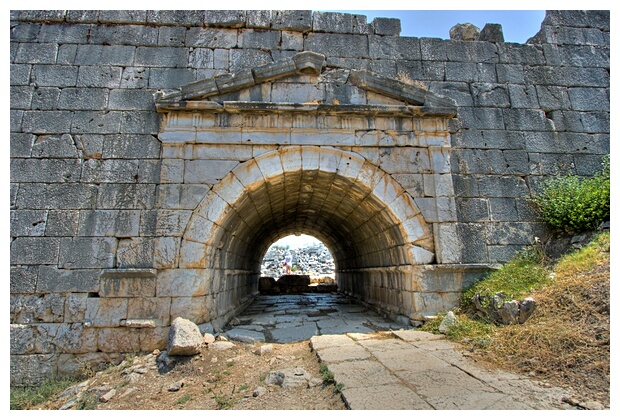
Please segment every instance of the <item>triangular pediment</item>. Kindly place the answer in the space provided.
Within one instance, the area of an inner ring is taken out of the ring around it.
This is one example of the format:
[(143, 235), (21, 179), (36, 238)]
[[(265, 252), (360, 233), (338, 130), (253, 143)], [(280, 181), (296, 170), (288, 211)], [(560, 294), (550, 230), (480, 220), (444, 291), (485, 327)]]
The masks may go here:
[[(415, 110), (415, 113), (448, 116), (456, 114), (456, 106), (452, 100), (436, 95), (421, 87), (394, 79), (382, 76), (366, 70), (350, 69), (326, 69), (326, 57), (321, 54), (305, 51), (276, 62), (221, 75), (187, 84), (169, 92), (159, 92), (154, 96), (158, 111), (177, 110), (217, 109), (221, 107), (250, 109), (255, 106), (265, 110), (320, 108), (331, 111), (352, 112), (370, 111), (374, 107), (378, 107), (385, 111), (391, 107), (401, 112), (405, 109)], [(305, 87), (296, 95), (272, 94), (265, 100), (262, 87), (270, 84), (280, 85), (280, 90), (292, 91), (301, 85), (315, 85), (316, 89)], [(322, 89), (329, 91), (329, 95), (316, 95), (317, 88), (320, 94)], [(351, 95), (351, 91), (368, 93), (366, 95)], [(288, 81), (297, 81), (297, 85), (282, 83)]]

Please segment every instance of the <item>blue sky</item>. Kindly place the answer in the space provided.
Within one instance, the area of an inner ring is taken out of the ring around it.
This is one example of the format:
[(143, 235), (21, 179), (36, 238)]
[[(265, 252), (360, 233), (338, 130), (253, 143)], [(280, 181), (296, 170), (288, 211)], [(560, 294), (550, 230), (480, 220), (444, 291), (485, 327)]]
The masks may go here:
[(416, 37), (429, 37), (449, 39), (449, 29), (459, 23), (472, 23), (480, 29), (487, 23), (498, 23), (502, 25), (505, 42), (511, 42), (524, 43), (540, 30), (541, 23), (545, 16), (545, 10), (383, 10), (328, 10), (340, 12), (365, 15), (369, 24), (376, 17), (400, 18), (401, 22), (401, 36)]

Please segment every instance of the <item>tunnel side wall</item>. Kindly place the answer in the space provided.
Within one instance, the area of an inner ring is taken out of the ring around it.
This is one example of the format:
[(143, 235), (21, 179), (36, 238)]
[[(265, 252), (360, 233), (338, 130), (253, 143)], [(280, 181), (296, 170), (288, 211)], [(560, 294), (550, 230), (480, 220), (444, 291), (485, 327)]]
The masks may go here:
[[(10, 68), (10, 316), (11, 384), (34, 384), (49, 376), (78, 373), (84, 365), (96, 367), (121, 359), (125, 354), (163, 348), (172, 317), (205, 305), (210, 292), (200, 268), (185, 268), (187, 276), (182, 283), (166, 271), (179, 265), (181, 239), (194, 209), (217, 180), (222, 164), (203, 163), (202, 173), (213, 174), (213, 178), (191, 182), (196, 173), (185, 164), (184, 150), (165, 149), (158, 137), (161, 122), (152, 98), (156, 91), (286, 58), (304, 50), (325, 54), (328, 67), (367, 69), (384, 76), (412, 81), (439, 95), (455, 99), (459, 113), (449, 122), (451, 175), (397, 174), (393, 178), (419, 202), (427, 222), (432, 223), (435, 249), (441, 249), (447, 265), (501, 263), (546, 233), (527, 200), (543, 178), (568, 171), (587, 176), (594, 174), (610, 148), (609, 77), (610, 11), (548, 11), (539, 33), (525, 45), (482, 41), (463, 41), (401, 37), (394, 20), (379, 19), (367, 24), (365, 17), (301, 11), (11, 11)], [(238, 294), (221, 305), (242, 305), (252, 293), (246, 281)], [(243, 273), (227, 272), (218, 280), (222, 286), (234, 284)], [(231, 167), (265, 150), (256, 145), (247, 157), (230, 157)], [(395, 273), (379, 280), (389, 285), (411, 274)], [(368, 147), (368, 156), (378, 158), (387, 151), (384, 146)], [(446, 189), (455, 191), (453, 196), (441, 196)], [(207, 311), (199, 322), (214, 316)]]

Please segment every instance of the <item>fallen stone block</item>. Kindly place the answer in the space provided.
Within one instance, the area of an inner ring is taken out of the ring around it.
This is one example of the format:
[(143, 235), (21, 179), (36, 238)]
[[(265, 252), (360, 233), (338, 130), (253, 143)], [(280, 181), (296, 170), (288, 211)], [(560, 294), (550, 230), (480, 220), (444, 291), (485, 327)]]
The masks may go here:
[(174, 319), (171, 325), (168, 340), (168, 355), (173, 356), (189, 356), (199, 354), (204, 341), (203, 337), (200, 332), (196, 324), (186, 319), (178, 317)]

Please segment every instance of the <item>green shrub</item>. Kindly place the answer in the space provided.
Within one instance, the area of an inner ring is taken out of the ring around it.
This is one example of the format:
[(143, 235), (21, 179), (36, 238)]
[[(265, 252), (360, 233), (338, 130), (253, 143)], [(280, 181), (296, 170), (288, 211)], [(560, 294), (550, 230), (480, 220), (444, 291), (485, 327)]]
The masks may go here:
[(461, 308), (466, 311), (475, 312), (472, 298), (477, 294), (489, 297), (493, 296), (496, 292), (504, 292), (509, 299), (521, 299), (525, 297), (529, 294), (531, 289), (538, 289), (548, 284), (550, 280), (549, 275), (549, 270), (544, 266), (543, 261), (544, 257), (536, 245), (517, 254), (508, 262), (499, 269), (491, 273), (477, 282), (464, 292), (461, 304)]
[(543, 181), (540, 193), (534, 196), (532, 200), (540, 211), (544, 221), (552, 230), (570, 233), (577, 233), (589, 230), (594, 230), (604, 221), (609, 220), (610, 214), (610, 166), (609, 155), (603, 161), (601, 170), (594, 176), (590, 178), (580, 178), (575, 175), (560, 176)]

